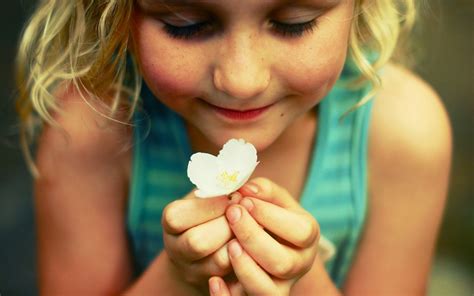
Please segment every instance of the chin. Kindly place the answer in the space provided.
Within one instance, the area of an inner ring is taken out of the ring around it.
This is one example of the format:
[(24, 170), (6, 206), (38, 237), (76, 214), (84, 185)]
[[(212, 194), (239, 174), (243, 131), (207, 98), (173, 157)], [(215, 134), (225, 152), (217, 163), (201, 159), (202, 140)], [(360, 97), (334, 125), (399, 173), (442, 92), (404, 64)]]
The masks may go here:
[(233, 138), (238, 139), (243, 139), (248, 142), (255, 146), (256, 150), (259, 152), (265, 151), (269, 147), (276, 141), (279, 135), (273, 131), (269, 133), (267, 132), (247, 130), (230, 130), (228, 131), (217, 131), (213, 133), (207, 133), (207, 140), (217, 147), (221, 147), (229, 140)]

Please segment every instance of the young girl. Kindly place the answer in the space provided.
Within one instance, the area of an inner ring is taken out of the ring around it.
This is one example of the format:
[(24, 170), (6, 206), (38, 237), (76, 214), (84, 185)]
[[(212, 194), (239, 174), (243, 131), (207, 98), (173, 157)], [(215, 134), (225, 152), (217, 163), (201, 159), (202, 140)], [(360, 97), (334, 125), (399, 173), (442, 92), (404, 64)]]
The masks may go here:
[[(46, 294), (73, 294), (188, 295), (208, 293), (215, 295), (327, 295), (343, 293), (349, 295), (424, 294), (446, 195), (450, 164), (451, 142), (448, 119), (437, 95), (421, 79), (392, 61), (400, 34), (408, 33), (415, 16), (413, 0), (241, 0), (160, 0), (56, 1), (40, 1), (24, 33), (18, 56), (19, 113), (23, 123), (25, 147), (40, 129), (36, 160), (28, 159), (37, 176), (35, 186), (40, 292)], [(200, 151), (217, 154), (221, 146), (230, 138), (244, 139), (257, 147), (260, 162), (252, 179), (234, 194), (207, 199), (197, 199), (185, 171), (191, 153)], [(322, 234), (336, 246), (336, 255), (324, 263), (316, 247)]]

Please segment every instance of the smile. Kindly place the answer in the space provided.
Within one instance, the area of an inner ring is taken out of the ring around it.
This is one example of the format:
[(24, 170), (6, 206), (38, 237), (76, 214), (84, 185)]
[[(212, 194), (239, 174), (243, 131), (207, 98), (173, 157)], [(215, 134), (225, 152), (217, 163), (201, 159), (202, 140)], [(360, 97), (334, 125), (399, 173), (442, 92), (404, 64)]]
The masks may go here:
[(263, 107), (252, 109), (242, 110), (238, 110), (219, 107), (211, 104), (209, 104), (214, 111), (220, 115), (226, 118), (233, 120), (238, 120), (242, 121), (255, 119), (257, 118), (268, 110), (273, 104), (268, 105)]

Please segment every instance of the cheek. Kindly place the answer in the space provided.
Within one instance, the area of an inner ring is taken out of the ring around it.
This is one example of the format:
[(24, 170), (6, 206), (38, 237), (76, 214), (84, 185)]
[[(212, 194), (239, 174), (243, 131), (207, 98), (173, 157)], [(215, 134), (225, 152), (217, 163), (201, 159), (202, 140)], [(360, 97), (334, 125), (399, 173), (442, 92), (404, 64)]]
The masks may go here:
[(299, 44), (296, 44), (282, 52), (281, 59), (287, 61), (280, 67), (286, 74), (286, 79), (288, 87), (299, 93), (308, 94), (318, 94), (318, 97), (322, 97), (334, 84), (337, 80), (344, 66), (347, 53), (350, 25), (350, 21), (334, 21), (334, 19), (349, 19), (350, 10), (346, 8), (335, 12), (334, 14), (321, 20), (321, 24), (315, 29), (312, 35)]
[(164, 34), (152, 20), (140, 19), (136, 21), (136, 28), (134, 32), (135, 51), (137, 55), (142, 76), (153, 93), (163, 101), (176, 101), (176, 99), (184, 97), (197, 96), (196, 91), (199, 87), (206, 68), (203, 60), (198, 50), (188, 50), (181, 45), (178, 49), (175, 42), (163, 36)]
[(288, 87), (298, 93), (306, 95), (318, 94), (318, 97), (323, 96), (334, 84), (337, 80), (343, 68), (345, 59), (345, 53), (335, 56), (331, 53), (321, 53), (321, 51), (315, 51), (315, 54), (304, 59), (287, 63), (287, 67), (286, 70)]

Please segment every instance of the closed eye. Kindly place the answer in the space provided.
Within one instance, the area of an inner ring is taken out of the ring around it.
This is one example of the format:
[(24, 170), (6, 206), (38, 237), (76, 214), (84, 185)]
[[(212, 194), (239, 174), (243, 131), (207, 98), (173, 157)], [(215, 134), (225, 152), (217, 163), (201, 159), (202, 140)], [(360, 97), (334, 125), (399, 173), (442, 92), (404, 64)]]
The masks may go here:
[(189, 39), (200, 36), (210, 31), (212, 27), (211, 23), (207, 22), (201, 22), (193, 24), (184, 26), (177, 26), (166, 23), (164, 23), (164, 30), (170, 37), (178, 39)]
[(291, 23), (293, 24), (284, 23), (276, 21), (271, 21), (271, 26), (273, 30), (284, 37), (299, 37), (308, 32), (312, 32), (313, 30), (317, 25), (317, 20), (316, 18), (309, 21), (300, 23)]
[[(168, 23), (164, 23), (164, 30), (170, 37), (178, 39), (188, 39), (197, 38), (205, 36), (215, 30), (215, 26), (210, 22), (206, 21), (189, 25), (181, 26), (172, 25)], [(309, 21), (300, 23), (290, 23), (292, 24), (276, 21), (270, 21), (270, 25), (272, 30), (276, 33), (284, 37), (294, 38), (299, 37), (308, 32), (312, 32), (317, 25), (317, 20), (316, 18)]]

